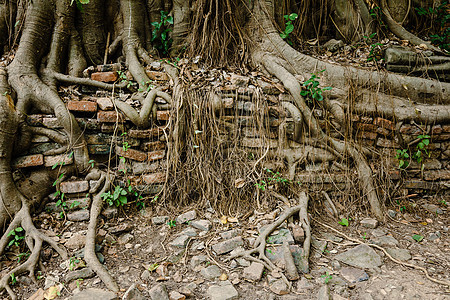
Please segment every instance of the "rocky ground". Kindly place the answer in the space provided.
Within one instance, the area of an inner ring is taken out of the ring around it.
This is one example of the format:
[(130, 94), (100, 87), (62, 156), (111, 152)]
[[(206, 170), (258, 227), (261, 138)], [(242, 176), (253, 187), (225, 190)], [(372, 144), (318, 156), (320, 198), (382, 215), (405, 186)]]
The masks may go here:
[[(355, 215), (346, 227), (327, 216), (312, 220), (313, 239), (309, 274), (301, 274), (300, 279), (293, 282), (290, 291), (277, 272), (268, 272), (262, 264), (239, 258), (229, 261), (225, 261), (228, 256), (241, 248), (250, 249), (261, 228), (275, 220), (283, 208), (265, 212), (255, 212), (247, 219), (219, 215), (213, 210), (203, 211), (188, 209), (177, 215), (148, 208), (131, 214), (122, 209), (108, 208), (104, 211), (98, 232), (98, 256), (122, 288), (120, 295), (109, 292), (91, 270), (84, 267), (82, 248), (90, 214), (85, 208), (68, 212), (66, 220), (58, 219), (60, 213), (52, 210), (52, 204), (47, 205), (47, 210), (36, 217), (37, 226), (69, 249), (71, 258), (65, 263), (49, 247), (42, 252), (43, 271), (37, 274), (38, 283), (34, 284), (27, 276), (17, 276), (14, 290), (25, 299), (159, 299), (367, 299), (450, 299), (450, 288), (429, 281), (421, 271), (405, 267), (393, 262), (380, 250), (349, 241), (330, 229), (320, 226), (319, 221), (365, 243), (372, 243), (383, 247), (396, 259), (427, 268), (432, 277), (441, 280), (450, 280), (448, 202), (428, 199), (413, 213), (390, 210), (388, 222), (379, 225), (375, 220)], [(267, 239), (266, 255), (280, 268), (284, 268), (282, 244), (287, 241), (296, 264), (301, 251), (303, 233), (295, 218), (285, 223)], [(19, 247), (12, 246), (7, 259), (1, 262), (3, 271), (27, 255), (20, 254)]]

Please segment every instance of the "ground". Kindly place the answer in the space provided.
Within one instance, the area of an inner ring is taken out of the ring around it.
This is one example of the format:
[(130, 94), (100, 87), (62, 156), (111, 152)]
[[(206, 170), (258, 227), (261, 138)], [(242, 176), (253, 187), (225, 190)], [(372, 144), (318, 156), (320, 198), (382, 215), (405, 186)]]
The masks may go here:
[[(227, 222), (213, 211), (196, 211), (196, 218), (184, 224), (175, 223), (170, 227), (170, 220), (177, 220), (176, 209), (171, 212), (146, 209), (133, 213), (108, 209), (100, 224), (97, 242), (101, 246), (100, 251), (105, 257), (105, 266), (117, 280), (122, 294), (134, 283), (146, 300), (151, 297), (150, 289), (159, 284), (165, 285), (168, 292), (176, 291), (188, 294), (187, 290), (193, 286), (191, 299), (207, 299), (208, 287), (221, 284), (217, 276), (224, 272), (236, 289), (240, 299), (317, 299), (319, 288), (328, 285), (332, 299), (450, 299), (449, 289), (428, 280), (421, 271), (401, 266), (391, 261), (380, 250), (375, 250), (382, 258), (382, 266), (364, 269), (369, 279), (354, 284), (344, 278), (365, 278), (359, 273), (362, 268), (352, 268), (336, 259), (337, 255), (355, 247), (351, 241), (339, 239), (339, 234), (321, 226), (318, 222), (326, 224), (365, 243), (371, 243), (380, 235), (392, 236), (395, 240), (388, 240), (383, 243), (398, 243), (397, 248), (409, 250), (412, 257), (410, 263), (427, 268), (432, 278), (449, 280), (450, 261), (447, 254), (450, 249), (448, 213), (448, 207), (440, 206), (442, 214), (432, 214), (420, 206), (427, 203), (438, 203), (438, 199), (426, 198), (413, 201), (420, 207), (415, 214), (396, 212), (392, 221), (379, 225), (374, 229), (363, 227), (360, 223), (364, 215), (356, 215), (347, 227), (338, 224), (337, 220), (329, 216), (316, 217), (312, 222), (313, 236), (317, 237), (319, 243), (313, 245), (309, 274), (302, 274), (300, 280), (294, 281), (292, 291), (286, 295), (278, 295), (272, 292), (268, 281), (271, 274), (263, 273), (261, 280), (250, 282), (243, 277), (245, 261), (233, 262), (224, 262), (228, 254), (216, 255), (210, 246), (225, 240), (219, 235), (225, 232), (236, 232), (244, 239), (244, 246), (247, 250), (259, 227), (272, 221), (279, 213), (282, 206), (272, 211), (256, 212), (247, 220), (229, 217)], [(60, 269), (61, 261), (49, 247), (43, 251), (45, 271), (35, 285), (25, 276), (19, 276), (13, 290), (26, 300), (40, 288), (65, 283), (60, 296), (66, 298), (80, 290), (91, 288), (107, 289), (97, 277), (64, 282), (72, 271)], [(70, 257), (75, 257), (82, 246), (77, 237), (85, 234), (88, 224), (84, 222), (57, 221), (58, 212), (43, 212), (35, 218), (37, 226), (70, 249)], [(185, 252), (169, 244), (183, 232), (198, 220), (210, 220), (212, 227), (207, 231), (195, 229), (197, 235), (189, 241)], [(221, 271), (208, 279), (203, 274), (203, 269), (217, 264)], [(316, 252), (314, 246), (328, 240), (326, 248), (322, 253)], [(420, 243), (412, 239), (413, 234), (421, 234), (424, 238)], [(158, 216), (167, 216), (160, 225), (155, 225)], [(196, 210), (186, 206), (182, 212)], [(82, 269), (75, 262), (72, 269)]]

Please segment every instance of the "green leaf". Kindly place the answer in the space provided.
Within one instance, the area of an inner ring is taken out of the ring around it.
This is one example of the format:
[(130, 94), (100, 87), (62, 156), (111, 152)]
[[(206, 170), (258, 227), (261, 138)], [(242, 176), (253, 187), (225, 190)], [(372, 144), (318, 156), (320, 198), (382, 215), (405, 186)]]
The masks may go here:
[(90, 1), (91, 0), (79, 0), (81, 4), (88, 4)]
[(25, 230), (21, 227), (18, 227), (14, 230), (17, 232), (21, 232)]
[(349, 227), (347, 226), (349, 226), (349, 222), (348, 219), (344, 218), (342, 218), (341, 221), (337, 222), (341, 225)]
[(420, 242), (422, 241), (424, 237), (420, 235), (415, 234), (415, 235), (412, 236), (412, 237), (415, 241)]
[(286, 27), (285, 32), (287, 35), (293, 32), (294, 28), (294, 25), (292, 24), (287, 24)]
[(173, 22), (173, 17), (172, 16), (168, 16), (166, 19), (166, 22), (172, 25), (174, 21)]
[(298, 15), (296, 13), (292, 13), (289, 15), (289, 19), (293, 21), (294, 20), (298, 18)]

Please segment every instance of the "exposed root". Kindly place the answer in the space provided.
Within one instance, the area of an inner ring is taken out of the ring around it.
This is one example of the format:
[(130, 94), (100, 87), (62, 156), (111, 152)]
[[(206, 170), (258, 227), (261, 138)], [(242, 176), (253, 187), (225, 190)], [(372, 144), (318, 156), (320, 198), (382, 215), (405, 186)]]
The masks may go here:
[[(299, 198), (299, 205), (285, 209), (276, 221), (268, 225), (255, 241), (252, 249), (236, 253), (225, 260), (228, 261), (238, 257), (242, 257), (250, 261), (253, 261), (261, 263), (270, 271), (278, 270), (280, 269), (270, 261), (265, 254), (266, 241), (270, 234), (279, 226), (294, 214), (299, 213), (301, 225), (305, 232), (305, 240), (303, 246), (301, 271), (305, 273), (309, 273), (309, 262), (308, 264), (311, 238), (310, 225), (307, 213), (308, 197), (305, 192), (301, 192)], [(280, 272), (283, 280), (289, 288), (292, 286), (284, 274)], [(296, 277), (290, 270), (290, 277)], [(286, 268), (292, 270), (292, 266), (286, 266)], [(257, 258), (251, 255), (254, 254), (258, 254)], [(288, 259), (290, 263), (294, 262)]]
[(342, 232), (328, 225), (322, 223), (315, 219), (314, 220), (315, 222), (324, 227), (329, 229), (338, 234), (349, 240), (358, 244), (364, 244), (382, 251), (389, 259), (396, 263), (404, 266), (422, 271), (425, 274), (426, 278), (435, 283), (446, 286), (450, 287), (450, 282), (448, 281), (435, 279), (430, 276), (426, 268), (398, 260), (392, 257), (386, 250), (386, 249), (378, 245), (369, 243), (365, 243), (357, 239), (350, 237)]

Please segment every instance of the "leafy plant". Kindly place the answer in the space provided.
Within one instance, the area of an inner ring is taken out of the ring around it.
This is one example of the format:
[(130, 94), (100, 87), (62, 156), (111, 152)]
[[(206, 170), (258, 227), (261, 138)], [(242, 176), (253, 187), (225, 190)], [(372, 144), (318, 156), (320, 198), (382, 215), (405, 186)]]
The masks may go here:
[(383, 44), (378, 42), (374, 43), (371, 43), (372, 39), (376, 36), (377, 33), (373, 33), (369, 36), (362, 36), (369, 45), (369, 54), (367, 60), (367, 62), (374, 61), (378, 61), (382, 59), (381, 52)]
[(279, 172), (274, 172), (270, 169), (266, 169), (266, 172), (271, 176), (267, 178), (267, 181), (263, 180), (262, 179), (259, 183), (255, 183), (256, 187), (263, 191), (269, 186), (273, 186), (274, 184), (278, 184), (287, 185), (291, 183), (288, 179), (282, 177)]
[(342, 218), (341, 221), (338, 222), (339, 225), (340, 223), (340, 225), (348, 227), (349, 225), (349, 220), (346, 218)]
[(332, 279), (332, 276), (327, 270), (326, 274), (324, 274), (320, 277), (325, 279), (324, 283), (325, 282), (326, 285), (329, 281), (330, 280)]
[(20, 263), (20, 262), (23, 258), (27, 259), (30, 255), (30, 252), (28, 251), (26, 252), (24, 252), (20, 253), (16, 256), (18, 260), (18, 263)]
[(265, 191), (267, 183), (263, 180), (262, 179), (259, 183), (255, 183), (255, 186), (260, 189), (260, 190)]
[(15, 285), (17, 281), (16, 277), (14, 273), (11, 273), (10, 275), (11, 281), (11, 285)]
[(286, 20), (285, 27), (285, 29), (280, 35), (281, 38), (286, 40), (288, 44), (292, 45), (293, 44), (290, 38), (290, 34), (292, 33), (294, 29), (294, 25), (291, 23), (298, 18), (298, 15), (296, 13), (292, 13), (288, 15), (284, 15), (284, 19)]
[(108, 203), (109, 206), (115, 206), (117, 207), (122, 206), (128, 203), (128, 197), (127, 199), (128, 194), (127, 190), (117, 185), (113, 193), (110, 191), (103, 193), (101, 196), (104, 201)]
[(402, 169), (408, 167), (409, 163), (409, 159), (410, 157), (408, 153), (408, 149), (398, 149), (395, 158), (398, 159), (399, 163), (399, 168)]
[(25, 239), (24, 233), (24, 229), (21, 227), (17, 227), (9, 232), (7, 236), (10, 237), (12, 237), (11, 241), (8, 243), (7, 247), (11, 247), (13, 245), (19, 247), (20, 243), (21, 240)]
[(89, 3), (91, 1), (89, 0), (71, 0), (70, 6), (71, 4), (72, 6), (75, 1), (77, 8), (81, 11), (83, 11), (83, 9), (82, 5), (84, 4), (84, 5)]
[(167, 224), (169, 227), (171, 229), (175, 227), (176, 227), (176, 220), (169, 220), (167, 223)]
[[(312, 75), (308, 80), (303, 83), (303, 87), (305, 87), (305, 89), (301, 91), (301, 95), (307, 98), (307, 99), (311, 104), (314, 100), (318, 101), (322, 101), (323, 99), (323, 94), (322, 96), (323, 91), (330, 90), (333, 88), (329, 87), (324, 87), (323, 89), (319, 87), (320, 84), (318, 80), (320, 77), (316, 74), (312, 74)], [(322, 70), (318, 73), (322, 73), (326, 70)]]
[(152, 22), (151, 25), (153, 26), (152, 35), (151, 41), (156, 48), (160, 51), (162, 55), (168, 55), (170, 47), (172, 43), (172, 39), (169, 36), (169, 34), (172, 30), (171, 25), (173, 25), (173, 17), (169, 16), (167, 12), (161, 11), (161, 17), (160, 22)]
[(383, 14), (381, 9), (379, 6), (375, 6), (369, 10), (369, 13), (372, 18), (380, 25), (378, 26), (384, 27), (386, 26), (383, 20)]
[(431, 18), (432, 24), (439, 26), (436, 29), (437, 33), (430, 35), (431, 43), (435, 45), (444, 50), (450, 51), (450, 28), (449, 24), (450, 20), (450, 14), (448, 9), (449, 1), (443, 1), (440, 5), (435, 8), (431, 7), (425, 8), (423, 7), (415, 8), (418, 14), (418, 15), (427, 16)]
[(126, 86), (128, 89), (133, 86), (133, 82), (129, 80), (128, 79), (124, 71), (119, 70), (118, 72), (117, 70), (117, 74), (119, 75), (118, 81), (119, 79), (120, 83), (127, 83), (127, 86)]
[(79, 259), (75, 257), (71, 257), (69, 260), (69, 270), (72, 271), (76, 269), (78, 263), (80, 263), (80, 260)]
[(411, 237), (415, 240), (415, 241), (420, 242), (422, 241), (424, 237), (420, 235), (416, 234)]
[(427, 135), (419, 135), (417, 138), (419, 139), (419, 143), (416, 146), (416, 150), (412, 156), (417, 162), (417, 163), (421, 164), (423, 161), (423, 153), (427, 154), (428, 156), (428, 152), (426, 148), (429, 144), (430, 142), (429, 138), (431, 137)]

